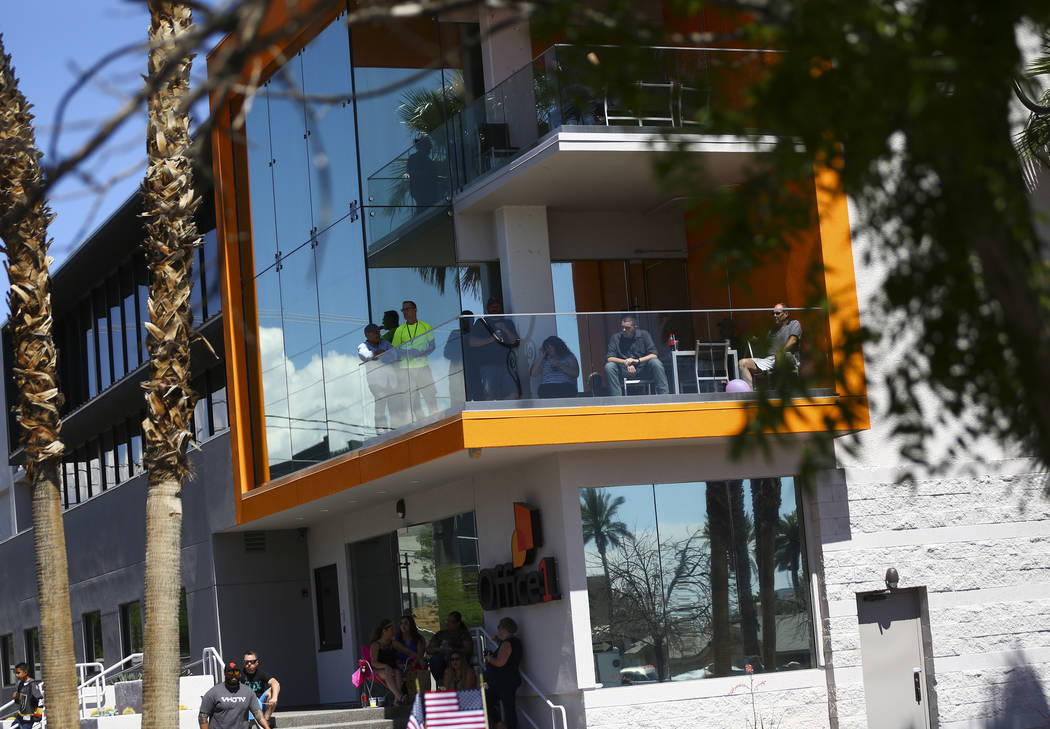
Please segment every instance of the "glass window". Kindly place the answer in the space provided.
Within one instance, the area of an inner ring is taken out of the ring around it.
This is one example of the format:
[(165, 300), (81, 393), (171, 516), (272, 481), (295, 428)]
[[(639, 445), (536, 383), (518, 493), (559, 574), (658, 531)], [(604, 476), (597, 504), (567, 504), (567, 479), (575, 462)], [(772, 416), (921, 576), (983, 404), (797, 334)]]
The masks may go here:
[(131, 467), (129, 453), (129, 444), (128, 431), (125, 423), (120, 423), (114, 429), (114, 436), (117, 467), (117, 478), (116, 483), (121, 483), (131, 477)]
[(125, 343), (123, 317), (123, 304), (119, 288), (119, 276), (114, 276), (106, 281), (105, 288), (109, 311), (109, 326), (113, 376), (114, 381), (118, 380), (126, 374), (125, 364), (126, 360), (124, 349)]
[(144, 324), (149, 318), (148, 300), (149, 294), (149, 272), (144, 264), (136, 273), (137, 302), (138, 320), (137, 324), (139, 341), (140, 361), (144, 362), (149, 359), (147, 344), (147, 333)]
[(256, 274), (274, 265), (277, 249), (275, 214), (276, 204), (273, 187), (273, 159), (270, 142), (269, 105), (268, 86), (264, 86), (245, 104), (250, 104), (245, 116), (245, 151), (247, 159), (251, 215), (252, 241)]
[(194, 326), (198, 326), (205, 321), (204, 287), (201, 279), (203, 271), (203, 246), (196, 250), (193, 262), (193, 269), (191, 277), (191, 292), (190, 296), (192, 320)]
[(307, 138), (302, 82), (302, 66), (301, 55), (297, 53), (267, 84), (270, 94), (268, 107), (274, 190), (278, 250), (285, 256), (310, 239), (313, 225), (310, 203)]
[(257, 310), (258, 314), (260, 371), (262, 381), (263, 403), (263, 413), (266, 431), (266, 445), (272, 478), (290, 471), (292, 454), (290, 432), (288, 393), (288, 386), (281, 304), (281, 294), (277, 270), (275, 266), (259, 275), (256, 280)]
[(219, 367), (210, 372), (210, 379), (211, 387), (215, 389), (210, 395), (211, 414), (214, 432), (217, 433), (227, 429), (229, 425), (227, 403), (227, 396), (225, 384), (225, 371)]
[(181, 587), (179, 598), (179, 637), (180, 657), (184, 660), (190, 657), (190, 650), (191, 652), (188, 618), (187, 599), (185, 587)]
[(80, 500), (85, 500), (102, 490), (102, 483), (103, 475), (99, 444), (99, 440), (93, 440), (88, 443), (87, 449), (88, 453), (88, 482), (81, 485)]
[(96, 346), (97, 345), (99, 368), (99, 389), (104, 390), (113, 382), (110, 356), (111, 348), (108, 309), (104, 286), (95, 290), (93, 297), (93, 310), (95, 318)]
[(337, 649), (342, 647), (342, 636), (339, 604), (338, 581), (336, 564), (314, 569), (319, 650), (323, 651)]
[(128, 371), (132, 370), (142, 362), (138, 335), (139, 317), (136, 307), (137, 305), (133, 266), (126, 266), (120, 274), (123, 315), (123, 334)]
[(475, 518), (473, 512), (467, 512), (449, 518), (399, 529), (397, 539), (401, 583), (402, 611), (414, 613), (419, 628), (435, 633), (442, 628), (441, 621), (451, 611), (459, 611), (467, 625), (480, 625), (483, 621), (483, 612), (477, 596), (479, 564)]
[(33, 679), (43, 680), (42, 661), (42, 656), (40, 648), (39, 631), (38, 627), (34, 627), (24, 631), (25, 661), (29, 666), (33, 672)]
[(302, 50), (302, 60), (306, 100), (306, 116), (312, 215), (317, 230), (325, 230), (348, 212), (350, 203), (359, 197), (354, 111), (351, 101), (350, 54), (348, 30), (342, 15)]
[(278, 268), (280, 283), (290, 431), (293, 468), (300, 468), (328, 458), (324, 380), (324, 371), (321, 359), (320, 333), (314, 253), (312, 246), (304, 246), (284, 258)]
[(132, 654), (141, 652), (143, 645), (143, 628), (141, 602), (137, 600), (120, 605), (119, 613), (122, 655), (126, 657)]
[(0, 680), (2, 680), (4, 686), (11, 686), (15, 685), (14, 667), (16, 663), (14, 659), (14, 651), (13, 634), (6, 634), (0, 637)]
[(81, 316), (81, 330), (83, 334), (82, 348), (84, 368), (87, 373), (88, 398), (93, 397), (98, 394), (99, 389), (97, 369), (97, 354), (95, 350), (95, 332), (94, 321), (91, 311), (90, 298), (85, 300)]
[(132, 421), (129, 423), (130, 441), (130, 453), (132, 476), (137, 475), (144, 472), (142, 444), (142, 439), (140, 421)]
[(749, 664), (759, 673), (812, 667), (813, 650), (811, 617), (799, 503), (791, 477), (594, 488), (580, 491), (594, 657), (598, 681), (607, 686), (743, 674)]
[(104, 662), (102, 631), (101, 611), (95, 611), (83, 614), (82, 619), (85, 662)]
[(221, 278), (219, 254), (216, 229), (212, 228), (203, 235), (201, 274), (198, 278), (199, 286), (205, 293), (205, 317), (210, 318), (215, 316), (221, 312)]
[(79, 503), (85, 498), (88, 491), (89, 475), (88, 476), (89, 464), (89, 458), (86, 447), (77, 448), (76, 475), (76, 480), (75, 485), (71, 485), (70, 492), (70, 505)]
[[(102, 450), (102, 459), (103, 479), (99, 486), (101, 490), (105, 490), (119, 483), (118, 476), (118, 466), (116, 458), (116, 454), (111, 431), (102, 436), (100, 443)], [(95, 494), (99, 494), (99, 489), (95, 489)]]

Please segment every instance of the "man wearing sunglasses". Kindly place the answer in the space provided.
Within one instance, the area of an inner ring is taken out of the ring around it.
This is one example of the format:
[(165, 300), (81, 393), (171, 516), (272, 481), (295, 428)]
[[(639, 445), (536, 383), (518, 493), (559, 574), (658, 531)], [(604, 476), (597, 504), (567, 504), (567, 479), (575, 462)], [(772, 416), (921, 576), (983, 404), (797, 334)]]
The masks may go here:
[(607, 351), (607, 361), (604, 368), (609, 393), (614, 396), (623, 395), (623, 379), (639, 379), (651, 381), (657, 394), (667, 394), (669, 390), (665, 369), (659, 359), (656, 346), (651, 336), (646, 330), (638, 328), (635, 315), (623, 315), (620, 320), (620, 330), (611, 336)]
[(794, 373), (798, 373), (800, 364), (799, 347), (802, 336), (802, 327), (798, 321), (790, 318), (790, 314), (783, 303), (776, 303), (772, 312), (774, 323), (768, 334), (770, 353), (767, 357), (742, 359), (739, 364), (739, 375), (753, 390), (754, 386), (754, 376), (758, 371), (767, 372), (772, 371), (778, 362), (778, 358), (787, 366), (791, 367)]
[(268, 673), (260, 669), (258, 654), (254, 651), (247, 651), (244, 655), (244, 669), (242, 682), (255, 693), (262, 707), (264, 717), (270, 725), (271, 729), (275, 729), (275, 723), (271, 717), (276, 708), (280, 689), (280, 683)]
[(215, 686), (203, 695), (198, 717), (199, 729), (244, 729), (247, 725), (250, 716), (263, 729), (271, 729), (260, 709), (258, 700), (250, 689), (241, 682), (242, 670), (235, 661), (226, 661), (224, 668), (224, 681)]

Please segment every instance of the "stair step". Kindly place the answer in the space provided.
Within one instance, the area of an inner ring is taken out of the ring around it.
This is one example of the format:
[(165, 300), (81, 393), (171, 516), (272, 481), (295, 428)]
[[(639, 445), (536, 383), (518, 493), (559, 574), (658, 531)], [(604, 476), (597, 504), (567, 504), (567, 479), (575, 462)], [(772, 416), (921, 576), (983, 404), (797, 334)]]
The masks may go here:
[(411, 707), (365, 707), (363, 708), (275, 712), (279, 729), (389, 729), (405, 726)]

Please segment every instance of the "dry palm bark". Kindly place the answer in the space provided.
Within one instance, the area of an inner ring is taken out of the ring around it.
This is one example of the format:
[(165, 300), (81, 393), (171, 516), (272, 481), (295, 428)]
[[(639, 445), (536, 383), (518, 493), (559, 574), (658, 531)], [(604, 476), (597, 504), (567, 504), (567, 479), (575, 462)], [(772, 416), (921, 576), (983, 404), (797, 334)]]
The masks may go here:
[(147, 254), (152, 275), (148, 304), (150, 318), (147, 342), (150, 358), (150, 378), (145, 384), (148, 415), (143, 425), (148, 485), (146, 524), (145, 627), (143, 681), (143, 728), (150, 729), (178, 726), (179, 633), (178, 628), (182, 508), (181, 489), (188, 472), (187, 450), (192, 438), (190, 423), (197, 396), (190, 388), (190, 362), (192, 261), (199, 239), (193, 215), (200, 201), (194, 189), (188, 109), (184, 104), (189, 92), (191, 57), (174, 58), (181, 40), (193, 27), (189, 4), (151, 0), (149, 81), (156, 90), (149, 96), (147, 138), (148, 166), (143, 188)]
[[(59, 485), (60, 462), (65, 448), (61, 442), (59, 408), (62, 402), (57, 375), (57, 352), (54, 344), (51, 305), (47, 228), (53, 216), (48, 206), (42, 201), (27, 209), (27, 213), (0, 231), (5, 247), (10, 285), (11, 330), (14, 350), (12, 372), (18, 394), (14, 414), (21, 427), (27, 476), (32, 488), (35, 557), (39, 600), (43, 670), (47, 681), (47, 712), (49, 725), (62, 729), (79, 725), (66, 551)], [(0, 37), (0, 210), (9, 210), (25, 204), (42, 179), (29, 104), (18, 89), (16, 78)]]

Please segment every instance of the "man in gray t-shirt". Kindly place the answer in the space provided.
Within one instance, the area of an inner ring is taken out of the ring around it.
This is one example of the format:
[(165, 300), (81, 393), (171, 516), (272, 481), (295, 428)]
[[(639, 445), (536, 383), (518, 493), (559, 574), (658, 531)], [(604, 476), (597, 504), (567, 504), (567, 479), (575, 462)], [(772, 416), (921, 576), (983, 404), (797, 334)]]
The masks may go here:
[(802, 336), (802, 327), (798, 321), (790, 318), (790, 314), (783, 303), (778, 303), (773, 307), (774, 326), (768, 334), (770, 352), (767, 357), (742, 359), (739, 363), (739, 375), (749, 386), (754, 387), (753, 378), (754, 374), (760, 371), (771, 371), (776, 364), (778, 355), (782, 358), (793, 368), (793, 372), (797, 374), (800, 366), (799, 347)]
[(224, 675), (224, 682), (216, 685), (203, 695), (198, 718), (200, 729), (247, 729), (249, 716), (252, 716), (262, 729), (270, 729), (269, 725), (264, 717), (256, 695), (248, 686), (241, 684), (241, 670), (238, 663), (229, 661), (225, 664)]

